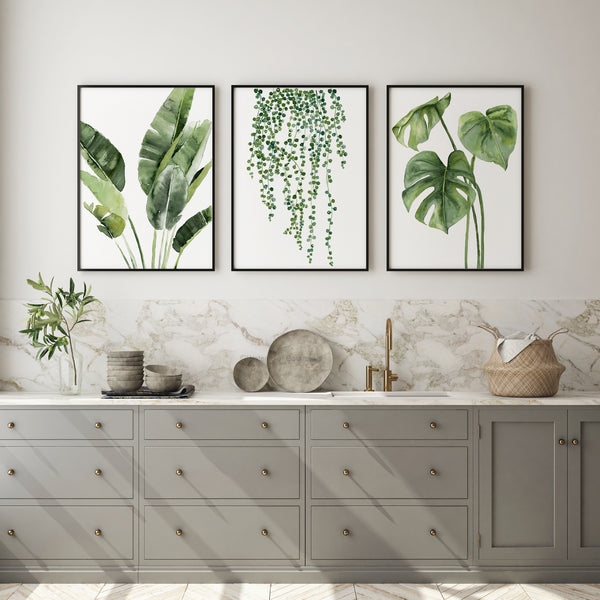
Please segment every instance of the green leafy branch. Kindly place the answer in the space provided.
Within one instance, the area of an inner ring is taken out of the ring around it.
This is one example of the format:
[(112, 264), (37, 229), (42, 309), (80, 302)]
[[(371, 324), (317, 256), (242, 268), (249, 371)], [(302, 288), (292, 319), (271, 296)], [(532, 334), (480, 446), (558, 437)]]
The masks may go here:
[(42, 292), (42, 302), (25, 304), (28, 314), (27, 327), (19, 332), (29, 336), (31, 345), (37, 349), (36, 359), (40, 360), (44, 358), (51, 359), (57, 351), (64, 351), (69, 355), (72, 363), (74, 375), (74, 382), (76, 385), (78, 376), (74, 352), (72, 332), (76, 325), (90, 321), (86, 316), (92, 311), (89, 305), (100, 300), (91, 295), (91, 287), (84, 283), (82, 291), (76, 292), (74, 282), (71, 277), (67, 291), (60, 287), (54, 291), (53, 287), (54, 277), (47, 286), (40, 273), (37, 281), (27, 279), (27, 283), (36, 290)]
[(258, 88), (254, 90), (256, 113), (252, 121), (253, 131), (248, 145), (250, 156), (247, 161), (247, 170), (252, 178), (257, 177), (261, 200), (268, 210), (268, 218), (271, 222), (277, 208), (279, 193), (275, 191), (276, 182), (281, 181), (281, 203), (290, 214), (289, 226), (282, 233), (293, 237), (300, 252), (305, 249), (308, 262), (312, 263), (317, 237), (317, 211), (322, 189), (327, 203), (327, 222), (324, 239), (329, 265), (333, 266), (332, 238), (333, 234), (333, 215), (337, 210), (336, 201), (331, 191), (333, 162), (337, 155), (342, 169), (346, 164), (347, 153), (341, 130), (346, 119), (345, 112), (336, 89), (317, 89), (277, 88), (264, 94), (262, 89)]
[[(211, 132), (212, 124), (210, 120), (187, 124), (195, 88), (174, 88), (156, 114), (142, 141), (138, 166), (138, 179), (146, 198), (146, 215), (153, 229), (151, 261), (146, 260), (134, 222), (128, 212), (122, 192), (125, 185), (125, 163), (121, 154), (109, 140), (90, 125), (80, 122), (80, 151), (94, 175), (81, 170), (81, 181), (93, 194), (99, 204), (84, 203), (84, 208), (96, 218), (98, 230), (114, 242), (128, 268), (138, 269), (138, 260), (127, 239), (126, 232), (129, 225), (137, 247), (141, 268), (166, 269), (172, 248), (177, 254), (173, 269), (178, 266), (182, 253), (189, 244), (212, 220), (212, 207), (200, 211), (191, 217), (176, 231), (175, 227), (182, 217), (183, 212), (212, 167), (212, 160), (201, 165)], [(123, 240), (124, 248), (118, 243)], [(157, 251), (159, 235), (160, 245)]]
[(433, 128), (440, 122), (453, 148), (446, 164), (433, 151), (421, 151), (409, 160), (406, 166), (404, 178), (403, 202), (408, 212), (416, 200), (420, 203), (415, 213), (417, 220), (447, 234), (451, 227), (466, 217), (464, 253), (464, 268), (468, 268), (468, 249), (472, 219), (477, 252), (476, 269), (483, 269), (485, 262), (485, 219), (483, 195), (475, 175), (475, 164), (476, 158), (489, 163), (494, 163), (507, 170), (509, 157), (515, 147), (518, 127), (516, 111), (508, 105), (501, 105), (488, 109), (485, 114), (477, 111), (468, 112), (460, 116), (458, 124), (458, 136), (463, 145), (472, 155), (469, 162), (464, 152), (458, 148), (442, 117), (451, 102), (451, 94), (447, 93), (441, 100), (437, 97), (411, 110), (393, 126), (392, 131), (399, 143), (418, 152), (418, 145), (428, 140)]

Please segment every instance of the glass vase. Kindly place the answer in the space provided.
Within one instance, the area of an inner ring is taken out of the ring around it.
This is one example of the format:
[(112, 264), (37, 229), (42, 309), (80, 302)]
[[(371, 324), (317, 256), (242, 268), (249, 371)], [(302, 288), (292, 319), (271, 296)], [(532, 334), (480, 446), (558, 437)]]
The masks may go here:
[(83, 356), (73, 347), (69, 347), (66, 352), (61, 352), (59, 356), (59, 393), (66, 395), (76, 395), (80, 394), (83, 374)]

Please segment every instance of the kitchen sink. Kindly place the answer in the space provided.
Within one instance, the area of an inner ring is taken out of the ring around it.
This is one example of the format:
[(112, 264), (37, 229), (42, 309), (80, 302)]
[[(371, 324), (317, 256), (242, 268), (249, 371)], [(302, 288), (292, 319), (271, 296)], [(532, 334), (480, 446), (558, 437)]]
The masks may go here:
[(334, 391), (330, 393), (334, 397), (374, 397), (378, 396), (389, 397), (414, 397), (437, 398), (448, 397), (449, 394), (445, 392), (427, 391), (393, 391), (389, 392), (377, 391), (370, 392), (360, 391)]

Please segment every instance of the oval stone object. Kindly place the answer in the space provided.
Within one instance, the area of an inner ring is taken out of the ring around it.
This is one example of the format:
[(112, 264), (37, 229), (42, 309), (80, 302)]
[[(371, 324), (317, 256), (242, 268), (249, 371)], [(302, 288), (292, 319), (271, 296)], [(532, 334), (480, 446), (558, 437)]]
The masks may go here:
[(278, 337), (271, 345), (268, 352), (267, 363), (270, 376), (277, 385), (289, 392), (308, 392), (313, 391), (320, 387), (329, 375), (333, 365), (333, 353), (327, 341), (321, 336), (308, 330), (298, 329), (286, 333)]
[(269, 378), (269, 372), (267, 366), (263, 361), (253, 357), (246, 357), (237, 362), (233, 370), (233, 376), (235, 384), (244, 391), (249, 392), (257, 392), (263, 389), (267, 383)]

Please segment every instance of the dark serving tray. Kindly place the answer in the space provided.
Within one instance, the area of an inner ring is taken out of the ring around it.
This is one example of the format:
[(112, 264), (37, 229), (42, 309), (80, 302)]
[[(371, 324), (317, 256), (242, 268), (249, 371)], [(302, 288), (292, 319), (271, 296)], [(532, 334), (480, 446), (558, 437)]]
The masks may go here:
[(180, 389), (174, 392), (155, 392), (143, 387), (136, 391), (132, 392), (128, 392), (108, 390), (101, 390), (101, 397), (106, 399), (111, 398), (117, 398), (129, 399), (134, 398), (138, 399), (151, 398), (164, 398), (185, 399), (191, 397), (194, 393), (195, 389), (195, 385), (183, 385)]

